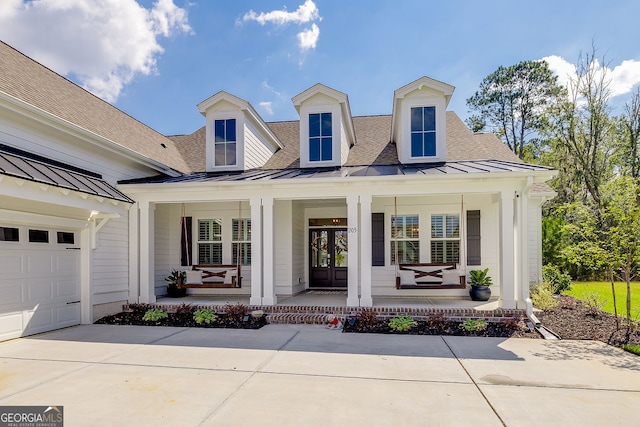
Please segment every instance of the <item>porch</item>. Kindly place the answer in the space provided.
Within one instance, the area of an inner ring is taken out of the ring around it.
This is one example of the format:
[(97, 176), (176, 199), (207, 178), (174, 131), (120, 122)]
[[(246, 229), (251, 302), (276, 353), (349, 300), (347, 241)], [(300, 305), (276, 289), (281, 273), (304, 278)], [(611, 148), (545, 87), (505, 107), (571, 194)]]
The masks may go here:
[[(181, 298), (173, 298), (159, 297), (154, 305), (171, 312), (184, 303), (199, 308), (209, 308), (217, 312), (224, 312), (226, 304), (242, 304), (247, 306), (249, 310), (263, 310), (268, 317), (269, 323), (308, 324), (325, 324), (327, 314), (333, 314), (342, 319), (356, 314), (361, 307), (346, 306), (347, 291), (318, 291), (312, 290), (290, 297), (280, 299), (276, 305), (250, 305), (250, 295), (209, 295), (205, 296), (191, 295)], [(483, 318), (489, 321), (496, 321), (516, 317), (526, 317), (526, 310), (501, 308), (499, 298), (495, 297), (485, 302), (481, 302), (451, 297), (374, 297), (372, 309), (382, 318), (389, 318), (400, 314), (409, 315), (418, 320), (424, 319), (432, 315), (438, 314), (454, 320), (469, 318)]]

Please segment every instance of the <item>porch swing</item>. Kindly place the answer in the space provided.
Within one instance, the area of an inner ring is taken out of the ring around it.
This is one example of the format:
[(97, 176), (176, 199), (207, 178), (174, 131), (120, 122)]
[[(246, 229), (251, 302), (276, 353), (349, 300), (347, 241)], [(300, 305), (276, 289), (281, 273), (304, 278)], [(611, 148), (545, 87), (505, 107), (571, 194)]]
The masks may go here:
[[(183, 284), (181, 279), (182, 275), (179, 274), (178, 286), (182, 288), (241, 288), (242, 282), (241, 270), (242, 252), (242, 246), (240, 242), (240, 236), (243, 230), (242, 209), (242, 202), (239, 200), (238, 237), (236, 264), (193, 264), (190, 270), (186, 270), (185, 279)], [(181, 227), (183, 233), (187, 237), (187, 230), (184, 204), (182, 204)], [(190, 244), (190, 239), (185, 238), (184, 241), (187, 266), (191, 264), (188, 247)], [(181, 273), (182, 266), (180, 266), (179, 273)]]
[[(394, 197), (394, 219), (393, 224), (395, 280), (396, 289), (462, 289), (466, 288), (466, 263), (462, 262), (463, 267), (462, 271), (458, 270), (458, 265), (454, 262), (439, 263), (435, 262), (429, 263), (401, 263), (399, 258), (398, 231), (397, 197)], [(462, 194), (461, 199), (461, 207), (459, 227), (460, 245), (464, 250), (464, 235), (462, 231), (464, 208), (464, 197)], [(463, 251), (459, 251), (459, 256), (465, 253)]]

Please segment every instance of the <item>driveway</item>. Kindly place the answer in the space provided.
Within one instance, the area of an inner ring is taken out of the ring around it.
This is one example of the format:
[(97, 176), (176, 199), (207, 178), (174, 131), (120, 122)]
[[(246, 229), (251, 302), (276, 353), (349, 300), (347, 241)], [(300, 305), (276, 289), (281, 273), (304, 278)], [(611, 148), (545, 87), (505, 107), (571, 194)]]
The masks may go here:
[(539, 426), (632, 425), (640, 419), (640, 357), (593, 341), (553, 341), (514, 339), (357, 334), (346, 334), (316, 326), (294, 325), (270, 325), (259, 330), (236, 330), (95, 325), (85, 325), (0, 343), (0, 405), (63, 405), (66, 426), (400, 426)]

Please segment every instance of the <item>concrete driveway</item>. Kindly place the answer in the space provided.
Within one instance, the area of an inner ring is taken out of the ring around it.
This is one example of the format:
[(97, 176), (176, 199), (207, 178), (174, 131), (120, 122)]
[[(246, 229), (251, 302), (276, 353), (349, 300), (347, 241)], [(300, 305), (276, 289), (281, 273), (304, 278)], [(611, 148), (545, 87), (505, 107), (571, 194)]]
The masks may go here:
[(64, 405), (65, 426), (402, 426), (550, 426), (633, 425), (640, 420), (640, 358), (593, 341), (553, 341), (515, 339), (346, 334), (317, 326), (270, 325), (260, 330), (233, 330), (95, 325), (86, 325), (0, 343), (0, 405)]

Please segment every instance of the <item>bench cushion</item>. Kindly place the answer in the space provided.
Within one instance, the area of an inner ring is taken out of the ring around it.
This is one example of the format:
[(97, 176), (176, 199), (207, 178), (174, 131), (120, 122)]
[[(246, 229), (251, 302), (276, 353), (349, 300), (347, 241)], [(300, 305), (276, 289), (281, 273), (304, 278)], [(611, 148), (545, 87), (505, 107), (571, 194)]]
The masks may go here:
[(401, 285), (410, 286), (416, 286), (417, 284), (415, 276), (415, 272), (411, 270), (400, 270), (399, 273), (400, 281)]
[(202, 271), (200, 270), (188, 270), (187, 269), (186, 274), (185, 284), (203, 284), (203, 278)]

